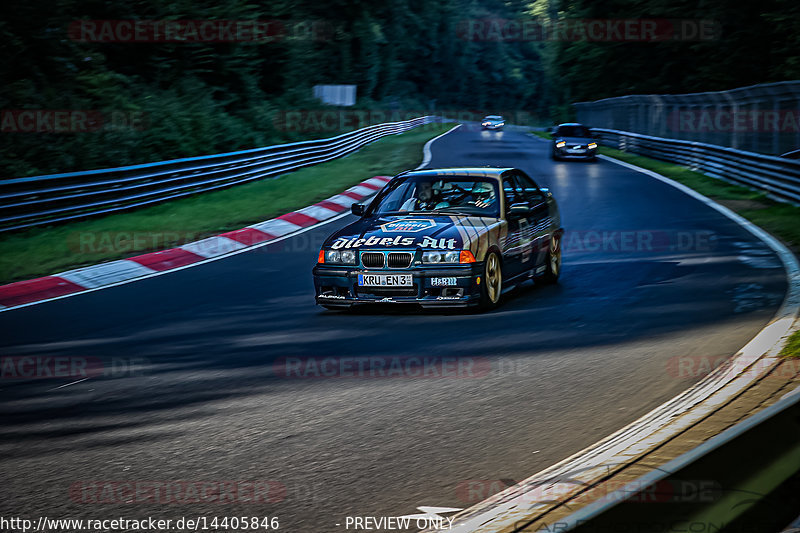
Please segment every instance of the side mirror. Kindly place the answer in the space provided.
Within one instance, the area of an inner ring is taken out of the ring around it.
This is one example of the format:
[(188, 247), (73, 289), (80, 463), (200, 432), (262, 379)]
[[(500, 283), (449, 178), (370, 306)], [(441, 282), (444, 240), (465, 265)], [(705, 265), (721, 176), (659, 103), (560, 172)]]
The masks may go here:
[(351, 204), (351, 212), (352, 214), (357, 216), (362, 217), (365, 215), (366, 211), (366, 206), (363, 204), (357, 203), (353, 203), (355, 204)]
[(526, 215), (530, 213), (530, 208), (527, 204), (523, 203), (518, 203), (510, 206), (509, 210), (509, 214), (514, 215), (522, 216)]
[(544, 195), (536, 194), (535, 196), (531, 195), (529, 197), (532, 205), (535, 206), (539, 205), (540, 203), (545, 201), (545, 197)]

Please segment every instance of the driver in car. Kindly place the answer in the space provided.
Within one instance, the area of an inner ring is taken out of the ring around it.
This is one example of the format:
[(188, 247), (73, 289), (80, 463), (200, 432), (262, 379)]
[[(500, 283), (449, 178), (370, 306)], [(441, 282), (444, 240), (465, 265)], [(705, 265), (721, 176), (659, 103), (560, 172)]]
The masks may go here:
[(482, 209), (488, 209), (496, 200), (494, 188), (489, 184), (485, 182), (477, 182), (471, 192), (473, 197), (475, 200), (475, 206)]
[(405, 201), (401, 207), (401, 211), (428, 210), (436, 209), (441, 202), (441, 197), (439, 191), (433, 187), (433, 183), (428, 181), (421, 181), (416, 184), (416, 197), (412, 197)]

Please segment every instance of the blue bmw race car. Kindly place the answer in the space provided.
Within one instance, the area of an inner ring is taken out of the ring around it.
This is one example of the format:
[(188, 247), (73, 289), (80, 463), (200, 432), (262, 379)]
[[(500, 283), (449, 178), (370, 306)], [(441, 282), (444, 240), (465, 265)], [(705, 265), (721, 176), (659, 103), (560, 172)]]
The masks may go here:
[(428, 307), (479, 305), (485, 309), (496, 306), (503, 291), (531, 278), (544, 282), (555, 282), (560, 275), (562, 227), (557, 204), (549, 190), (540, 187), (523, 171), (512, 168), (451, 168), (403, 172), (392, 179), (368, 205), (354, 204), (350, 209), (359, 219), (331, 235), (324, 243), (313, 271), (317, 303), (327, 308), (339, 309), (365, 303), (413, 303)]

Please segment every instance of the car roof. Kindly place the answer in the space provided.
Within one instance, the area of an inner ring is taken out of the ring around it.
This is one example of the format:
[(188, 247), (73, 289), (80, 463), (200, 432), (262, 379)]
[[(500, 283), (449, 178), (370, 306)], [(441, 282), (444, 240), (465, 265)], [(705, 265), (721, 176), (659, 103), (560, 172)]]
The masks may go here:
[(499, 179), (507, 172), (515, 169), (511, 167), (498, 168), (496, 167), (457, 167), (453, 168), (427, 169), (410, 171), (400, 174), (396, 177), (405, 176), (403, 177), (414, 176), (457, 176), (480, 177), (486, 177)]
[(502, 116), (498, 115), (488, 115), (484, 118), (489, 119), (502, 119)]
[(557, 127), (566, 126), (584, 126), (583, 124), (579, 123), (572, 122), (570, 123), (563, 123), (558, 125)]

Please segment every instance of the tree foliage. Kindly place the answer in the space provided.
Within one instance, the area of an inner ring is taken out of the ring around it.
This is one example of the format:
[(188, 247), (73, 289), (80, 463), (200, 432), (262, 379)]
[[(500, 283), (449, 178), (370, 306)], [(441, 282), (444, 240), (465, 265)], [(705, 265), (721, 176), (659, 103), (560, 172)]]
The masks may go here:
[[(274, 0), (260, 3), (247, 0), (6, 0), (1, 25), (0, 110), (100, 110), (107, 119), (103, 128), (85, 133), (1, 132), (0, 175), (5, 178), (106, 167), (249, 148), (302, 138), (327, 136), (325, 132), (291, 132), (276, 126), (276, 117), (283, 111), (324, 107), (311, 97), (314, 84), (357, 84), (358, 108), (419, 109), (519, 110), (542, 119), (568, 117), (571, 102), (635, 93), (685, 92), (720, 89), (800, 77), (800, 7), (789, 0), (767, 0), (757, 3), (741, 0), (532, 0), (396, 0), (384, 3), (361, 0)], [(470, 21), (528, 20), (532, 19), (714, 19), (722, 29), (719, 39), (706, 42), (577, 42), (465, 38), (462, 29)], [(265, 43), (231, 42), (181, 43), (170, 42), (82, 42), (70, 37), (69, 26), (80, 20), (209, 20), (280, 20), (286, 30), (280, 39)], [(145, 117), (139, 127), (127, 127), (126, 118)]]

